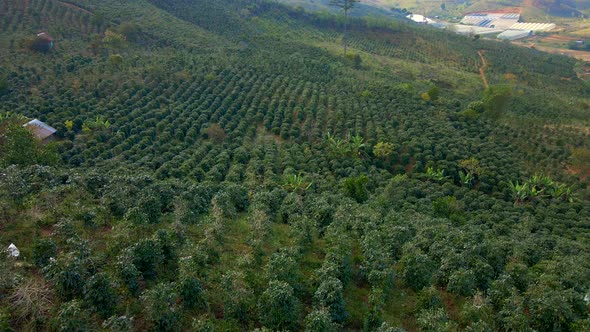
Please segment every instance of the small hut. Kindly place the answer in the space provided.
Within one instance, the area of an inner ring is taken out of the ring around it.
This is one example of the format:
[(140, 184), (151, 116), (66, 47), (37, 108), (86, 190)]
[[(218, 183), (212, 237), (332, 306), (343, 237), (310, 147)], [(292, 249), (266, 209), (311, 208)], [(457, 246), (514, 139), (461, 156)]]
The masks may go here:
[(55, 39), (47, 33), (45, 32), (41, 32), (37, 34), (32, 46), (36, 50), (44, 52), (47, 52), (53, 48), (55, 44)]
[(52, 140), (57, 130), (54, 128), (37, 119), (33, 119), (22, 126), (27, 129), (38, 139), (43, 142), (47, 142)]

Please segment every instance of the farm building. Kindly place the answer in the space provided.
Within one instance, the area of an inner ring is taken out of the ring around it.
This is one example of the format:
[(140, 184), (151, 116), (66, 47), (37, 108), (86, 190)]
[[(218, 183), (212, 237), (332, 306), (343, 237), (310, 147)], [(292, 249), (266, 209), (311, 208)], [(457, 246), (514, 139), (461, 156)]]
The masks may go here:
[(509, 40), (515, 40), (527, 37), (533, 35), (535, 31), (550, 31), (557, 26), (552, 23), (525, 23), (519, 22), (521, 18), (519, 8), (506, 8), (501, 10), (493, 11), (474, 12), (466, 15), (461, 21), (461, 25), (457, 25), (453, 28), (458, 34), (481, 35), (488, 35), (499, 34), (498, 39)]
[(42, 141), (49, 141), (52, 137), (57, 131), (56, 129), (44, 123), (37, 119), (33, 119), (22, 126), (27, 129), (38, 139)]
[(534, 33), (533, 31), (519, 30), (506, 30), (497, 36), (498, 39), (506, 40), (513, 41), (511, 40), (516, 40), (528, 37), (533, 35)]
[(507, 29), (519, 22), (520, 18), (520, 9), (510, 8), (505, 10), (482, 12), (475, 12), (468, 14), (461, 20), (461, 24), (481, 27), (501, 29)]
[(500, 29), (485, 27), (472, 26), (460, 25), (454, 25), (452, 28), (455, 33), (462, 35), (479, 35), (481, 36), (498, 34), (503, 32), (504, 30)]

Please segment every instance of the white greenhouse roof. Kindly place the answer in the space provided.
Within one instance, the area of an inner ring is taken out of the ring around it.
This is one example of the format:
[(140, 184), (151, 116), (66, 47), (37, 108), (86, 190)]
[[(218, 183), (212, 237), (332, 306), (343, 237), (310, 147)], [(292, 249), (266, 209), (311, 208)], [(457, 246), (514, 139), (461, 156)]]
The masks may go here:
[(480, 27), (464, 25), (454, 25), (453, 27), (454, 31), (458, 34), (469, 35), (473, 35), (477, 34), (479, 35), (498, 34), (504, 31), (503, 29)]
[(461, 21), (461, 24), (476, 26), (480, 27), (497, 28), (502, 28), (506, 29), (518, 22), (520, 18), (520, 14), (492, 13), (474, 13), (466, 15)]
[(537, 31), (548, 31), (552, 30), (557, 26), (553, 23), (516, 23), (509, 28), (512, 30), (518, 30)]
[(425, 23), (427, 24), (436, 23), (435, 21), (422, 15), (416, 14), (411, 14), (406, 16), (406, 18), (418, 23)]
[(527, 37), (532, 35), (533, 33), (532, 31), (520, 30), (508, 30), (498, 35), (497, 39), (511, 40), (515, 40)]

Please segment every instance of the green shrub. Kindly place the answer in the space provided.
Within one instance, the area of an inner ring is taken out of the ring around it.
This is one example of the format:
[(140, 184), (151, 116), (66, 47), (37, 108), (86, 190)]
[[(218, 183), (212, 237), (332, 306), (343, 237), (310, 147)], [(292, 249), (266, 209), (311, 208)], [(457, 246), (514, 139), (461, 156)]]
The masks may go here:
[(322, 281), (314, 295), (314, 301), (316, 306), (325, 308), (329, 311), (332, 321), (340, 324), (344, 323), (348, 315), (348, 314), (345, 308), (345, 303), (343, 293), (343, 286), (341, 281), (336, 278), (332, 277)]
[(0, 96), (4, 95), (5, 94), (9, 91), (9, 84), (8, 80), (6, 76), (0, 73)]
[(178, 285), (178, 292), (183, 305), (186, 309), (197, 310), (206, 310), (208, 307), (208, 303), (204, 293), (204, 289), (198, 279), (195, 277), (188, 276), (183, 278)]
[(440, 197), (436, 199), (432, 202), (432, 207), (434, 215), (438, 217), (455, 219), (460, 218), (461, 208), (460, 204), (455, 197), (451, 196), (446, 196), (444, 197)]
[(106, 320), (102, 323), (102, 327), (108, 331), (115, 332), (129, 332), (133, 331), (133, 317), (123, 316), (112, 316)]
[(8, 310), (4, 309), (0, 309), (0, 331), (11, 331), (12, 329), (10, 328), (11, 316)]
[(84, 299), (101, 317), (105, 319), (109, 317), (113, 314), (118, 302), (117, 296), (113, 287), (109, 276), (105, 273), (98, 273), (89, 278), (85, 285), (84, 292)]
[(273, 280), (282, 281), (286, 282), (293, 287), (299, 283), (297, 282), (298, 276), (298, 266), (296, 261), (291, 254), (286, 251), (282, 251), (273, 254), (270, 258), (266, 268), (266, 273), (268, 280)]
[(402, 277), (405, 283), (415, 291), (421, 290), (424, 287), (430, 286), (433, 273), (435, 271), (436, 267), (434, 263), (427, 255), (420, 253), (413, 253), (409, 252), (404, 254), (400, 260), (400, 264), (403, 268), (402, 273)]
[(88, 273), (83, 261), (79, 258), (74, 256), (70, 253), (71, 257), (65, 256), (61, 256), (56, 259), (51, 261), (44, 269), (45, 275), (48, 280), (52, 281), (56, 288), (58, 294), (65, 300), (70, 300), (76, 297), (80, 297), (83, 293), (84, 287)]
[(84, 310), (82, 305), (80, 301), (76, 300), (71, 300), (73, 301), (66, 302), (62, 304), (58, 313), (56, 321), (57, 329), (60, 332), (74, 332), (85, 331), (89, 329), (90, 319), (87, 310)]
[(48, 265), (51, 257), (57, 257), (57, 246), (53, 240), (49, 238), (42, 238), (37, 241), (33, 244), (32, 251), (32, 257), (33, 261), (37, 266), (42, 268)]
[(427, 332), (453, 332), (457, 330), (457, 326), (455, 322), (451, 321), (443, 308), (434, 308), (432, 309), (426, 309), (419, 312), (417, 318), (418, 324), (422, 331)]
[(152, 325), (150, 330), (157, 331), (176, 331), (180, 330), (180, 314), (176, 305), (177, 294), (176, 294), (174, 284), (168, 283), (161, 283), (148, 290), (142, 295), (141, 299), (144, 305), (146, 317), (148, 318)]
[(363, 323), (363, 331), (368, 332), (377, 330), (383, 323), (383, 313), (385, 302), (385, 294), (381, 289), (377, 288), (373, 288), (369, 296), (369, 311), (364, 318)]
[(224, 309), (224, 316), (238, 321), (243, 324), (247, 324), (252, 318), (250, 315), (254, 308), (256, 303), (253, 290), (249, 288), (244, 279), (244, 275), (240, 272), (230, 271), (222, 276), (221, 286)]
[(447, 287), (448, 291), (454, 294), (464, 296), (470, 296), (474, 294), (477, 288), (477, 284), (476, 275), (470, 270), (463, 270), (463, 269), (454, 272), (449, 278), (449, 281)]
[(156, 277), (156, 270), (158, 266), (164, 258), (161, 246), (156, 240), (150, 239), (142, 239), (126, 250), (131, 264), (133, 264), (145, 279), (152, 279)]
[(307, 315), (305, 319), (305, 331), (310, 332), (335, 332), (341, 330), (341, 326), (333, 322), (329, 311), (323, 308), (313, 310)]
[(46, 145), (41, 144), (33, 135), (31, 132), (26, 129), (19, 123), (3, 123), (0, 118), (0, 136), (2, 136), (2, 140), (0, 140), (0, 166), (18, 165), (22, 166), (31, 165), (56, 165), (59, 161), (59, 157), (54, 145), (50, 144)]
[(293, 289), (289, 284), (283, 281), (277, 281), (275, 280), (270, 282), (268, 288), (264, 291), (260, 297), (258, 305), (262, 324), (266, 327), (276, 330), (297, 330), (301, 306), (298, 299), (295, 297)]
[(416, 306), (419, 310), (424, 309), (443, 308), (443, 301), (438, 291), (434, 286), (431, 286), (426, 288), (426, 287), (422, 289), (418, 295), (418, 298)]
[(368, 191), (366, 185), (369, 180), (367, 176), (363, 175), (362, 176), (349, 178), (345, 179), (344, 184), (344, 190), (347, 195), (348, 196), (354, 199), (359, 203), (365, 202), (368, 198)]

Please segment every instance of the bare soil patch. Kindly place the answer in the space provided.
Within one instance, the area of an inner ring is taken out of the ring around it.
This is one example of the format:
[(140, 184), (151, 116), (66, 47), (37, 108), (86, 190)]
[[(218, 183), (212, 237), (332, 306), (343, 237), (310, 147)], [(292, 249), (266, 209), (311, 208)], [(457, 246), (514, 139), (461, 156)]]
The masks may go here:
[(513, 42), (514, 45), (523, 46), (521, 47), (533, 48), (545, 52), (555, 54), (559, 54), (563, 55), (570, 56), (583, 61), (590, 62), (590, 52), (560, 48), (551, 47), (535, 45), (527, 44), (520, 42)]
[(572, 41), (578, 40), (580, 38), (569, 36), (554, 34), (549, 36), (540, 38), (540, 42), (555, 43), (568, 43)]
[(488, 65), (484, 57), (483, 56), (483, 52), (480, 50), (479, 49), (478, 54), (482, 62), (482, 66), (479, 68), (479, 72), (483, 82), (485, 88), (487, 89), (489, 86), (487, 79), (485, 75), (485, 70), (486, 70)]

